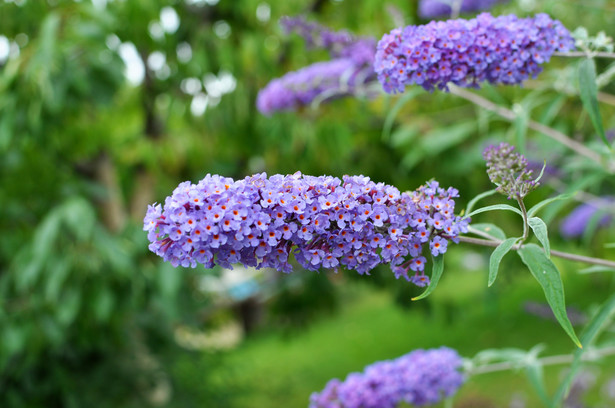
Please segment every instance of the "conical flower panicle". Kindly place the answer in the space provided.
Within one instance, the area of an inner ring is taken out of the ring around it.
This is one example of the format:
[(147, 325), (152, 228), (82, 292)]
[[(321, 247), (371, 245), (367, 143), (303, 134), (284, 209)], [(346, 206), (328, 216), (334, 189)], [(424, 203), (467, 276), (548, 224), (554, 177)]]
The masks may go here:
[(533, 18), (519, 18), (514, 15), (494, 17), (487, 13), (483, 13), (470, 20), (459, 19), (444, 21), (433, 21), (425, 25), (397, 28), (382, 37), (377, 46), (374, 68), (385, 91), (390, 93), (403, 92), (406, 85), (420, 85), (427, 90), (446, 89), (449, 82), (462, 87), (479, 87), (479, 83), (486, 81), (496, 84), (519, 84), (541, 72), (540, 64), (548, 61), (554, 52), (565, 52), (574, 48), (574, 41), (568, 30), (558, 20), (553, 20), (546, 14), (538, 14)]
[(310, 408), (396, 408), (403, 402), (416, 406), (432, 405), (456, 393), (465, 380), (464, 376), (460, 371), (462, 364), (462, 359), (455, 350), (444, 347), (438, 349), (416, 350), (396, 359), (377, 362), (366, 367), (362, 373), (350, 373), (343, 382), (337, 379), (330, 380), (320, 393), (313, 393), (310, 398)]
[(449, 240), (457, 241), (458, 234), (467, 231), (468, 220), (454, 215), (454, 199), (459, 195), (455, 188), (443, 189), (435, 180), (410, 193), (400, 193), (396, 187), (374, 182), (363, 176), (344, 176), (343, 180), (328, 176), (314, 177), (300, 174), (267, 176), (264, 172), (238, 181), (216, 175), (208, 175), (196, 185), (189, 182), (181, 183), (163, 205), (149, 206), (144, 222), (152, 251), (176, 266), (193, 267), (200, 263), (209, 269), (217, 264), (229, 268), (236, 263), (254, 267), (269, 267), (286, 272), (292, 271), (291, 256), (306, 270), (347, 268), (365, 274), (380, 264), (390, 264), (395, 274), (422, 286), (430, 281), (424, 273), (425, 253), (428, 249), (434, 256), (445, 253)]

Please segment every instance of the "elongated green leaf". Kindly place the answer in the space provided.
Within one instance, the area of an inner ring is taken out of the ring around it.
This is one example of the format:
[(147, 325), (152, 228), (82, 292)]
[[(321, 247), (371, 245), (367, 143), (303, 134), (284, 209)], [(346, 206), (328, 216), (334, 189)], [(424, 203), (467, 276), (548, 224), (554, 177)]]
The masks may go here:
[(520, 366), (520, 362), (524, 360), (527, 354), (527, 350), (512, 348), (504, 348), (500, 349), (486, 349), (481, 351), (474, 356), (472, 360), (476, 364), (491, 364), (495, 362), (512, 362), (516, 363)]
[(564, 330), (575, 343), (578, 347), (582, 347), (580, 342), (575, 333), (571, 323), (566, 313), (564, 289), (560, 274), (556, 266), (546, 255), (539, 246), (532, 244), (528, 244), (520, 248), (518, 252), (523, 262), (528, 268), (543, 289), (546, 299), (550, 306), (556, 318)]
[(489, 271), (488, 284), (489, 288), (495, 281), (498, 273), (500, 263), (503, 258), (511, 249), (514, 245), (518, 238), (508, 238), (501, 243), (493, 252), (490, 257), (489, 266)]
[(606, 266), (596, 265), (589, 267), (578, 271), (578, 273), (583, 274), (597, 273), (606, 272), (615, 272), (615, 268), (610, 268)]
[(551, 407), (556, 408), (564, 397), (568, 390), (574, 378), (580, 367), (583, 354), (612, 319), (612, 317), (615, 312), (615, 294), (613, 294), (602, 306), (583, 331), (581, 335), (581, 342), (585, 348), (575, 350), (574, 358), (567, 375), (560, 384), (555, 394)]
[(604, 244), (604, 247), (607, 248), (615, 248), (615, 243), (608, 243)]
[(495, 225), (490, 223), (472, 223), (469, 228), (469, 232), (480, 236), (479, 232), (482, 232), (491, 237), (496, 238), (500, 240), (506, 240), (506, 235), (502, 229)]
[(426, 297), (433, 292), (439, 281), (442, 274), (444, 268), (443, 255), (440, 255), (434, 258), (432, 255), (432, 262), (433, 266), (432, 270), (432, 274), (430, 278), (430, 283), (426, 290), (420, 295), (416, 297), (412, 298), (413, 301), (422, 299)]
[(497, 210), (505, 210), (514, 212), (520, 215), (522, 215), (521, 211), (518, 209), (512, 206), (505, 204), (495, 204), (497, 205), (492, 205), (485, 207), (480, 208), (471, 212), (471, 213), (466, 214), (464, 218), (466, 218), (480, 213)]
[(565, 200), (574, 196), (574, 194), (560, 194), (560, 195), (546, 199), (538, 203), (531, 208), (529, 209), (527, 213), (528, 217), (533, 217), (540, 209), (549, 204), (553, 202), (561, 200)]
[(422, 92), (422, 88), (418, 87), (414, 87), (406, 92), (404, 94), (395, 104), (386, 117), (383, 127), (382, 135), (382, 139), (386, 141), (390, 140), (391, 131), (396, 118), (398, 114), (405, 104)]
[(543, 220), (537, 217), (533, 217), (528, 219), (528, 223), (531, 228), (539, 241), (540, 241), (546, 253), (547, 257), (550, 257), (550, 243), (549, 241), (547, 227)]
[(579, 83), (580, 95), (583, 105), (589, 116), (595, 129), (606, 145), (610, 147), (608, 140), (606, 137), (598, 104), (596, 78), (596, 70), (594, 61), (590, 58), (584, 60), (580, 63), (578, 72), (579, 78)]
[(561, 109), (564, 105), (567, 99), (566, 95), (560, 95), (553, 99), (539, 119), (539, 122), (548, 126), (558, 114)]
[(494, 189), (482, 193), (473, 198), (468, 204), (466, 208), (466, 213), (470, 213), (477, 202), (483, 198), (490, 196), (496, 193), (496, 189)]
[(552, 403), (548, 395), (545, 384), (544, 379), (543, 366), (537, 363), (529, 364), (526, 368), (526, 373), (528, 380), (535, 390), (545, 406), (548, 406)]

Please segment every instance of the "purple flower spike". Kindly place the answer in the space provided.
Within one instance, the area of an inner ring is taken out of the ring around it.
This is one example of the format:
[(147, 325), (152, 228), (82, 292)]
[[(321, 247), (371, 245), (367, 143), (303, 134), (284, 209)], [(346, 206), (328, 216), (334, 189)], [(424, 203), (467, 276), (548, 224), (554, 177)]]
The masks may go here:
[[(455, 0), (421, 0), (419, 4), (419, 10), (418, 12), (420, 17), (425, 19), (430, 18), (435, 18), (445, 16), (450, 16), (452, 11), (451, 5)], [(509, 0), (462, 0), (460, 10), (462, 12), (472, 12), (489, 9), (498, 3), (506, 2)]]
[(366, 85), (375, 81), (375, 74), (373, 70), (373, 63), (376, 50), (376, 39), (367, 37), (356, 37), (345, 31), (332, 31), (316, 23), (308, 22), (300, 17), (294, 18), (286, 17), (281, 19), (281, 25), (287, 33), (296, 32), (301, 35), (309, 46), (321, 48), (328, 50), (332, 60), (315, 63), (273, 80), (264, 88), (260, 91), (257, 97), (257, 107), (260, 112), (267, 115), (280, 110), (293, 110), (310, 104), (317, 99), (322, 102), (345, 96), (367, 94)]
[(330, 99), (353, 94), (358, 86), (362, 86), (366, 78), (365, 70), (358, 66), (351, 59), (337, 59), (329, 61), (316, 63), (294, 72), (289, 73), (282, 77), (273, 80), (258, 93), (256, 105), (259, 111), (264, 114), (270, 114), (276, 111), (292, 109), (308, 105), (319, 97), (324, 101)]
[(234, 263), (257, 267), (269, 267), (286, 272), (291, 272), (290, 255), (306, 270), (317, 270), (321, 268), (334, 269), (343, 266), (364, 275), (380, 264), (390, 264), (396, 276), (423, 286), (430, 282), (424, 272), (426, 259), (423, 255), (423, 249), (437, 255), (445, 253), (449, 239), (456, 243), (459, 233), (466, 232), (469, 220), (453, 215), (457, 190), (453, 188), (443, 189), (434, 180), (412, 192), (401, 193), (394, 187), (374, 182), (364, 176), (344, 176), (343, 180), (328, 176), (314, 177), (300, 174), (267, 176), (262, 173), (238, 181), (215, 175), (208, 175), (196, 185), (186, 182), (180, 184), (166, 200), (163, 208), (160, 204), (149, 206), (144, 222), (150, 244), (150, 250), (176, 266), (195, 267), (199, 263), (208, 268), (218, 265), (228, 268)]
[(313, 393), (310, 398), (310, 408), (394, 408), (403, 402), (416, 406), (432, 405), (456, 393), (465, 380), (461, 372), (462, 360), (456, 351), (445, 347), (437, 349), (423, 350), (415, 350), (403, 356), (393, 360), (377, 362), (366, 367), (362, 373), (350, 373), (343, 382), (335, 378), (328, 382), (323, 391), (319, 393)]
[(522, 199), (530, 192), (537, 188), (539, 184), (537, 179), (532, 179), (533, 171), (528, 169), (528, 163), (526, 158), (515, 151), (515, 147), (503, 142), (498, 146), (489, 145), (483, 152), (483, 156), (487, 163), (487, 173), (492, 183), (497, 185), (496, 191), (508, 196), (508, 199)]
[(597, 226), (602, 227), (606, 227), (613, 221), (614, 217), (612, 213), (604, 213), (600, 216), (600, 209), (615, 208), (615, 198), (611, 197), (606, 197), (601, 201), (592, 202), (582, 204), (575, 208), (563, 221), (560, 227), (561, 235), (567, 238), (571, 238), (580, 237), (585, 231), (590, 223), (595, 217), (599, 217)]
[(521, 19), (514, 15), (495, 17), (486, 12), (470, 20), (432, 21), (426, 25), (398, 28), (383, 36), (378, 45), (374, 63), (374, 68), (385, 91), (390, 93), (403, 92), (406, 85), (417, 84), (430, 91), (436, 88), (447, 89), (447, 83), (453, 83), (462, 87), (479, 87), (479, 83), (485, 81), (496, 84), (519, 84), (530, 77), (534, 78), (542, 69), (539, 65), (548, 61), (554, 52), (565, 52), (574, 48), (574, 41), (569, 32), (558, 20), (552, 20), (547, 14), (539, 14), (532, 18)]

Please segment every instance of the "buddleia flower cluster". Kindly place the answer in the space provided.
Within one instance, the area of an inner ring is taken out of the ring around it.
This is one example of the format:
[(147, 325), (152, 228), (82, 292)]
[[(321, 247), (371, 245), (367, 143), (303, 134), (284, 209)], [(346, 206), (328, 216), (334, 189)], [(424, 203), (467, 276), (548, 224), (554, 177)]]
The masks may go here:
[(543, 68), (539, 65), (548, 61), (554, 52), (565, 52), (574, 48), (574, 41), (569, 32), (561, 23), (545, 14), (539, 14), (532, 18), (519, 18), (514, 15), (494, 17), (487, 13), (483, 13), (470, 20), (459, 19), (444, 21), (432, 21), (426, 25), (398, 28), (383, 36), (377, 47), (374, 68), (385, 91), (390, 93), (403, 92), (406, 85), (420, 85), (427, 90), (447, 89), (447, 84), (452, 83), (462, 87), (479, 87), (479, 83), (486, 81), (495, 84), (519, 84), (529, 78), (534, 78)]
[(445, 253), (449, 241), (458, 242), (457, 235), (467, 231), (468, 220), (454, 215), (455, 198), (459, 196), (455, 188), (444, 189), (434, 180), (412, 192), (401, 193), (396, 187), (374, 182), (363, 176), (344, 176), (343, 180), (329, 176), (314, 177), (300, 174), (268, 176), (262, 173), (238, 181), (216, 175), (208, 175), (196, 185), (186, 181), (180, 184), (162, 206), (158, 204), (150, 205), (144, 220), (144, 228), (148, 233), (149, 249), (175, 266), (194, 267), (201, 263), (208, 269), (217, 264), (228, 269), (238, 263), (248, 267), (269, 267), (285, 272), (292, 271), (292, 256), (306, 270), (347, 268), (364, 275), (380, 264), (389, 264), (396, 275), (421, 286), (428, 284), (429, 279), (424, 273), (427, 251), (436, 256)]
[(452, 11), (452, 4), (456, 1), (460, 1), (460, 12), (472, 12), (484, 10), (491, 8), (496, 4), (505, 2), (508, 0), (421, 0), (419, 3), (418, 13), (421, 18), (435, 18), (445, 16), (450, 16)]
[(301, 18), (285, 18), (280, 21), (286, 32), (298, 32), (306, 41), (310, 45), (328, 50), (331, 60), (318, 62), (288, 73), (282, 77), (274, 79), (258, 93), (256, 104), (259, 111), (264, 114), (269, 114), (282, 110), (290, 110), (308, 105), (317, 100), (321, 102), (345, 96), (366, 93), (365, 86), (375, 80), (375, 74), (373, 70), (373, 63), (376, 47), (376, 42), (375, 38), (355, 37), (345, 31), (336, 32), (314, 23), (310, 23)]
[(372, 64), (375, 51), (376, 43), (375, 39), (370, 37), (356, 37), (346, 30), (334, 31), (317, 23), (308, 21), (302, 17), (281, 17), (280, 24), (286, 34), (297, 33), (303, 38), (309, 48), (320, 48), (328, 51), (332, 59), (345, 58), (353, 60), (357, 65), (366, 64)]
[(378, 362), (368, 366), (360, 373), (350, 373), (344, 381), (336, 379), (330, 380), (321, 393), (312, 393), (309, 408), (397, 408), (401, 402), (417, 406), (433, 405), (445, 398), (454, 395), (465, 380), (463, 374), (459, 371), (462, 365), (462, 359), (455, 350), (444, 347), (438, 349), (415, 350), (403, 356), (393, 360)]
[(586, 203), (581, 204), (574, 209), (562, 222), (560, 226), (561, 235), (567, 238), (573, 238), (582, 236), (585, 232), (591, 228), (608, 227), (615, 219), (614, 213), (615, 209), (615, 197), (609, 196), (605, 196)]
[(487, 163), (487, 173), (492, 183), (497, 185), (496, 191), (508, 196), (509, 199), (522, 199), (530, 192), (537, 188), (539, 184), (538, 180), (533, 178), (533, 171), (528, 169), (528, 161), (524, 156), (515, 151), (515, 147), (503, 142), (497, 146), (491, 145), (484, 150), (483, 156)]

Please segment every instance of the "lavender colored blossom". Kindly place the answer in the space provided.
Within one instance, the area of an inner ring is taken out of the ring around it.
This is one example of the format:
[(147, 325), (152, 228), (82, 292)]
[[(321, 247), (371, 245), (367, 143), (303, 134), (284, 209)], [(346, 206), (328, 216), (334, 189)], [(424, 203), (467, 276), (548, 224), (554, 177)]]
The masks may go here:
[(514, 15), (494, 17), (487, 13), (483, 13), (470, 20), (459, 19), (444, 21), (432, 21), (426, 25), (398, 28), (383, 36), (378, 44), (374, 64), (374, 68), (385, 91), (390, 93), (403, 92), (406, 85), (417, 84), (430, 91), (435, 88), (446, 89), (449, 82), (462, 87), (479, 87), (479, 83), (485, 81), (496, 84), (519, 84), (530, 77), (534, 78), (542, 69), (539, 64), (546, 63), (554, 52), (565, 52), (574, 48), (574, 41), (569, 32), (558, 20), (552, 20), (547, 14), (539, 14), (532, 18), (521, 19)]
[(372, 65), (376, 46), (376, 40), (371, 37), (357, 37), (344, 30), (338, 31), (333, 31), (328, 28), (316, 23), (307, 21), (302, 17), (284, 17), (279, 21), (286, 33), (296, 32), (303, 38), (309, 47), (314, 47), (328, 50), (332, 59), (343, 58), (347, 58), (352, 60), (358, 65), (367, 64)]
[(257, 107), (262, 114), (269, 114), (281, 110), (290, 110), (307, 105), (316, 100), (324, 101), (340, 97), (365, 93), (365, 85), (375, 80), (375, 74), (373, 70), (373, 63), (376, 47), (376, 39), (367, 37), (356, 37), (345, 31), (334, 32), (316, 23), (308, 22), (302, 18), (292, 18), (286, 17), (281, 20), (281, 24), (287, 33), (298, 32), (305, 40), (309, 46), (323, 48), (329, 51), (331, 60), (315, 63), (294, 72), (290, 72), (282, 77), (273, 80), (264, 88), (260, 91), (257, 97)]
[(468, 222), (453, 214), (458, 191), (453, 188), (444, 189), (434, 180), (412, 192), (401, 193), (395, 187), (375, 182), (364, 176), (344, 176), (343, 180), (327, 176), (315, 177), (300, 174), (267, 176), (262, 173), (238, 181), (216, 175), (208, 175), (196, 185), (189, 182), (181, 183), (165, 201), (164, 207), (159, 204), (149, 206), (144, 222), (144, 230), (148, 232), (150, 250), (176, 266), (194, 267), (199, 263), (210, 269), (216, 264), (229, 269), (234, 262), (253, 267), (270, 267), (285, 272), (292, 271), (291, 254), (305, 270), (348, 268), (364, 275), (380, 264), (389, 263), (396, 276), (424, 286), (430, 280), (425, 274), (424, 248), (435, 254), (444, 254), (449, 240), (458, 243), (458, 234), (467, 231)]
[(490, 145), (483, 151), (483, 156), (487, 163), (487, 172), (491, 181), (497, 185), (496, 191), (508, 196), (508, 198), (520, 199), (539, 186), (538, 179), (532, 179), (533, 170), (528, 170), (528, 163), (526, 158), (522, 155), (514, 151), (515, 147), (504, 142), (497, 146)]
[(295, 109), (301, 106), (308, 105), (318, 97), (324, 100), (353, 94), (357, 86), (361, 86), (365, 80), (364, 68), (358, 67), (352, 60), (342, 58), (313, 64), (294, 72), (290, 72), (282, 77), (273, 80), (258, 93), (256, 105), (259, 111), (264, 114), (270, 114), (276, 111), (288, 109)]
[(453, 396), (465, 380), (460, 370), (463, 361), (456, 351), (445, 347), (439, 349), (415, 350), (394, 360), (382, 361), (367, 366), (362, 373), (350, 373), (343, 382), (337, 379), (330, 380), (321, 393), (313, 393), (310, 398), (310, 408), (394, 408), (403, 402), (417, 406), (431, 405), (440, 402), (443, 398)]
[[(419, 3), (418, 13), (421, 18), (428, 19), (451, 15), (452, 10), (451, 6), (455, 0), (421, 0)], [(460, 12), (474, 12), (488, 9), (499, 3), (507, 2), (509, 0), (461, 0)]]
[(608, 208), (615, 208), (615, 198), (611, 197), (606, 197), (602, 200), (582, 204), (577, 207), (565, 218), (560, 226), (561, 235), (567, 238), (574, 238), (582, 236), (592, 221), (596, 219), (598, 227), (606, 227), (614, 220), (613, 212), (609, 213), (604, 211)]

